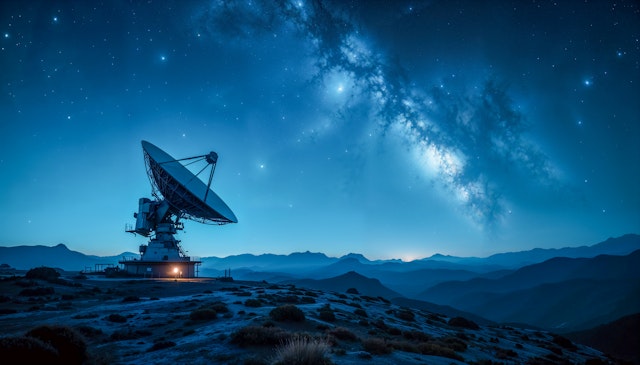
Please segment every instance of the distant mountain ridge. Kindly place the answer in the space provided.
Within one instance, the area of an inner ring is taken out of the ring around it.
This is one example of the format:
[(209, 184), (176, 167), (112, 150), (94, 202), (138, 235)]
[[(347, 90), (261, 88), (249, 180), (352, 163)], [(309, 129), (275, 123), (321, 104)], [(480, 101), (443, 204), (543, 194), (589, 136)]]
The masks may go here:
[(524, 251), (500, 253), (483, 258), (473, 257), (460, 257), (438, 254), (436, 254), (421, 260), (432, 260), (471, 265), (495, 265), (510, 268), (520, 267), (537, 263), (542, 262), (555, 257), (562, 257), (577, 258), (582, 257), (587, 258), (605, 254), (612, 255), (626, 255), (636, 250), (640, 249), (640, 235), (636, 234), (628, 234), (614, 238), (609, 238), (602, 242), (590, 246), (586, 246), (542, 249), (543, 248), (536, 248)]
[(93, 270), (96, 264), (112, 264), (117, 265), (118, 261), (124, 256), (136, 256), (138, 255), (130, 252), (124, 252), (118, 255), (110, 256), (101, 256), (87, 255), (80, 252), (71, 250), (63, 243), (53, 246), (45, 246), (41, 245), (31, 246), (24, 245), (22, 246), (0, 247), (0, 263), (9, 264), (11, 267), (22, 270), (27, 270), (34, 267), (42, 266), (46, 266), (58, 268), (68, 271), (80, 271), (85, 269), (85, 267), (89, 267)]
[(494, 279), (476, 278), (465, 281), (442, 282), (428, 289), (416, 297), (419, 299), (453, 307), (476, 314), (497, 322), (523, 322), (547, 328), (566, 329), (583, 329), (640, 311), (640, 249), (624, 256), (602, 255), (591, 258), (553, 258), (542, 263), (526, 266), (502, 277)]
[[(374, 266), (385, 271), (405, 271), (429, 269), (469, 270), (475, 272), (488, 272), (503, 269), (512, 269), (544, 261), (554, 257), (592, 257), (603, 254), (624, 255), (640, 248), (640, 235), (628, 234), (615, 238), (610, 238), (593, 246), (568, 247), (557, 249), (534, 249), (526, 251), (500, 253), (483, 258), (473, 257), (459, 257), (436, 254), (427, 258), (406, 262), (395, 259), (383, 260), (369, 260), (362, 254), (350, 253), (341, 257), (329, 257), (322, 253), (304, 252), (296, 252), (288, 255), (270, 254), (255, 255), (251, 254), (232, 255), (225, 257), (202, 257), (203, 267), (232, 268), (237, 269), (244, 268), (263, 271), (281, 271), (294, 270), (311, 272), (328, 265), (335, 264), (343, 260), (350, 260), (342, 263), (344, 273), (359, 268), (348, 265), (363, 265)], [(25, 269), (45, 264), (52, 265), (47, 259), (54, 253), (59, 267), (68, 270), (81, 270), (86, 264), (101, 263), (106, 261), (117, 262), (123, 255), (138, 256), (134, 253), (126, 252), (119, 255), (98, 257), (70, 250), (63, 244), (53, 246), (18, 246), (0, 247), (0, 263), (6, 263), (16, 268)]]

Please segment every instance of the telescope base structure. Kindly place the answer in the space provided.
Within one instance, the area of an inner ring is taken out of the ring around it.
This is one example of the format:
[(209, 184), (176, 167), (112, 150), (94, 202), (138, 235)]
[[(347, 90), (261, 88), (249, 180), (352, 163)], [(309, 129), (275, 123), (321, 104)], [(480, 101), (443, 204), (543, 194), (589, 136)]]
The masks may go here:
[(157, 233), (155, 238), (151, 239), (148, 245), (141, 245), (139, 250), (141, 255), (141, 259), (131, 258), (125, 258), (118, 263), (124, 266), (123, 271), (128, 274), (139, 276), (159, 278), (191, 278), (198, 277), (199, 266), (201, 265), (201, 261), (191, 260), (191, 257), (184, 255), (179, 245), (179, 241), (175, 239), (171, 233)]
[(174, 261), (152, 261), (144, 260), (130, 259), (128, 260), (119, 261), (120, 264), (124, 266), (124, 272), (131, 275), (153, 278), (193, 278), (198, 277), (199, 267), (201, 265), (201, 261), (192, 261), (188, 260)]

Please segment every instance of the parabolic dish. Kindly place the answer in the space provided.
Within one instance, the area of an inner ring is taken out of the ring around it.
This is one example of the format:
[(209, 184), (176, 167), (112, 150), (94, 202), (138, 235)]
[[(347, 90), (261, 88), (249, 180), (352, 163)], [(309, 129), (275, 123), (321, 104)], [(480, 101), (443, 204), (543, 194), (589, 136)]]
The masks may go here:
[[(209, 189), (202, 181), (178, 161), (156, 146), (146, 141), (142, 141), (142, 145), (148, 172), (152, 183), (160, 194), (164, 197), (179, 216), (207, 223), (225, 224), (230, 223), (237, 223), (237, 218), (231, 210), (217, 194)], [(206, 201), (203, 200), (206, 194)]]

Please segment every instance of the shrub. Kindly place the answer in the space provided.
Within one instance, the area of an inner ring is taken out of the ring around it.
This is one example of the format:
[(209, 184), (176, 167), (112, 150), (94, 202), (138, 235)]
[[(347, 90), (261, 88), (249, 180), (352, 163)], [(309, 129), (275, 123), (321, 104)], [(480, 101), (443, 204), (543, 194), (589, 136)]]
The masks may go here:
[(327, 365), (332, 363), (326, 356), (329, 346), (326, 342), (318, 340), (310, 340), (306, 338), (297, 337), (297, 338), (290, 339), (283, 345), (277, 348), (274, 363), (281, 365)]
[(33, 287), (38, 285), (38, 283), (32, 280), (19, 280), (14, 283), (17, 286), (25, 288), (28, 287)]
[(10, 301), (11, 300), (10, 297), (4, 295), (0, 295), (0, 303), (5, 303)]
[(280, 321), (301, 322), (305, 320), (305, 316), (302, 310), (294, 305), (284, 305), (275, 308), (271, 310), (269, 314), (272, 319), (276, 321)]
[(495, 354), (496, 358), (503, 360), (513, 357), (517, 357), (518, 353), (510, 349), (505, 349), (497, 347), (495, 349)]
[(247, 299), (244, 303), (245, 306), (248, 307), (261, 307), (262, 305), (262, 301), (259, 299)]
[(407, 309), (403, 309), (395, 314), (397, 318), (398, 318), (405, 321), (411, 322), (415, 321), (415, 314), (411, 311)]
[(26, 278), (31, 279), (51, 280), (56, 279), (60, 276), (59, 272), (52, 268), (43, 266), (41, 267), (33, 268), (28, 271), (25, 275)]
[(199, 321), (212, 320), (217, 318), (217, 313), (214, 309), (208, 308), (200, 308), (191, 312), (189, 318), (194, 321)]
[(480, 327), (474, 322), (463, 317), (455, 317), (450, 319), (448, 323), (450, 326), (464, 328), (474, 330), (478, 330)]
[(176, 346), (176, 343), (172, 341), (160, 341), (155, 343), (146, 351), (149, 352), (155, 351), (171, 347)]
[(334, 312), (330, 310), (321, 310), (319, 313), (319, 319), (320, 319), (327, 322), (334, 322), (336, 319)]
[(355, 341), (357, 340), (357, 336), (352, 332), (348, 329), (343, 327), (337, 327), (328, 331), (328, 333), (338, 339), (342, 340), (351, 341)]
[(431, 336), (421, 331), (413, 330), (409, 330), (411, 331), (404, 331), (402, 334), (405, 339), (410, 340), (421, 342), (427, 342), (431, 340), (432, 338)]
[(380, 318), (371, 324), (375, 327), (382, 330), (386, 331), (388, 328), (388, 327), (382, 318)]
[(388, 326), (388, 327), (386, 330), (387, 333), (394, 336), (399, 336), (403, 333), (402, 332), (399, 328), (391, 326)]
[(51, 287), (38, 287), (34, 288), (27, 288), (20, 291), (19, 295), (22, 296), (44, 296), (51, 295), (55, 293), (55, 290)]
[(94, 338), (99, 336), (103, 334), (103, 330), (89, 326), (83, 325), (79, 325), (81, 326), (75, 326), (74, 329), (76, 330), (86, 338)]
[(570, 340), (562, 336), (554, 334), (553, 337), (552, 342), (566, 349), (573, 350), (577, 349), (576, 345)]
[(251, 326), (246, 326), (231, 334), (231, 342), (242, 347), (247, 346), (272, 346), (280, 344), (289, 339), (292, 336), (287, 332), (277, 327)]
[(15, 359), (20, 359), (21, 363), (26, 364), (55, 364), (60, 362), (57, 351), (50, 345), (36, 338), (30, 337), (4, 337), (0, 339), (0, 358), (4, 361)]
[(350, 288), (346, 290), (346, 293), (350, 294), (354, 294), (358, 295), (359, 293), (359, 291), (355, 288)]
[(433, 343), (422, 343), (418, 345), (418, 349), (421, 354), (427, 355), (444, 357), (453, 359), (461, 361), (464, 361), (463, 357), (458, 354), (453, 350), (449, 348)]
[(356, 309), (355, 311), (354, 309), (354, 314), (355, 314), (362, 317), (368, 317), (368, 316), (365, 310), (361, 309)]
[(377, 355), (383, 355), (392, 353), (393, 349), (387, 342), (380, 338), (375, 337), (371, 337), (362, 341), (362, 343), (364, 350), (372, 354)]
[(228, 307), (227, 306), (224, 302), (215, 302), (209, 305), (202, 308), (205, 308), (212, 309), (218, 313), (228, 313), (229, 311)]
[(114, 341), (118, 341), (127, 340), (137, 339), (145, 337), (152, 335), (152, 332), (147, 330), (137, 330), (133, 331), (131, 329), (127, 330), (116, 331), (111, 334), (110, 339)]
[(312, 297), (307, 296), (303, 296), (301, 297), (300, 298), (300, 303), (305, 304), (311, 304), (316, 303), (316, 300)]
[(76, 319), (88, 319), (95, 318), (99, 317), (99, 314), (95, 313), (89, 313), (85, 314), (80, 314), (72, 316), (71, 318)]
[(458, 338), (454, 337), (448, 337), (441, 339), (442, 345), (447, 347), (455, 351), (461, 352), (466, 350), (467, 348), (467, 344), (462, 340)]
[(137, 296), (128, 296), (124, 298), (123, 298), (122, 302), (136, 302), (140, 301), (140, 298)]
[(18, 312), (16, 309), (6, 308), (0, 308), (0, 315), (14, 314)]
[(324, 306), (319, 309), (319, 319), (320, 319), (327, 322), (331, 322), (335, 321), (336, 318), (334, 312), (330, 306), (329, 304), (325, 304)]
[(115, 313), (113, 314), (111, 314), (105, 319), (111, 322), (118, 323), (125, 323), (127, 320), (127, 318), (119, 314)]
[(35, 328), (27, 332), (26, 336), (34, 338), (46, 343), (54, 348), (58, 353), (59, 361), (64, 364), (83, 364), (87, 357), (87, 345), (83, 336), (73, 329), (65, 326), (48, 325), (44, 325)]
[(407, 341), (391, 341), (389, 344), (393, 349), (406, 352), (419, 353), (418, 348), (416, 343)]

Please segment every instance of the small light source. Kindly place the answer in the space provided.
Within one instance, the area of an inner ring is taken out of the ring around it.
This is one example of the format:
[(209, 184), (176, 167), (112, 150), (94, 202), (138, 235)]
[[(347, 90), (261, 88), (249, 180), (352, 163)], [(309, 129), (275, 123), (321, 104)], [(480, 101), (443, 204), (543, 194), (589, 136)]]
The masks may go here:
[(174, 274), (177, 274), (178, 273), (178, 269), (176, 266), (173, 270)]

